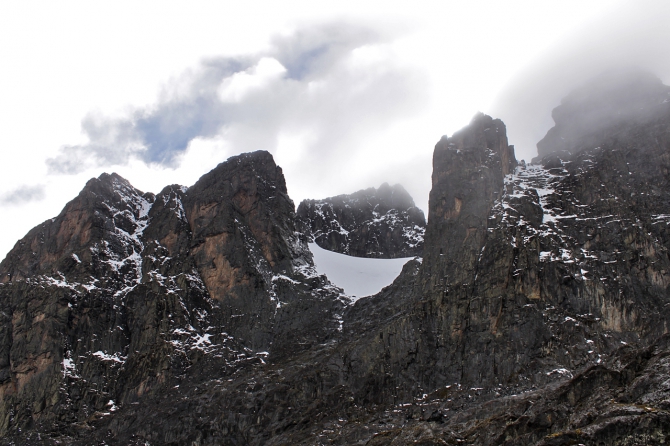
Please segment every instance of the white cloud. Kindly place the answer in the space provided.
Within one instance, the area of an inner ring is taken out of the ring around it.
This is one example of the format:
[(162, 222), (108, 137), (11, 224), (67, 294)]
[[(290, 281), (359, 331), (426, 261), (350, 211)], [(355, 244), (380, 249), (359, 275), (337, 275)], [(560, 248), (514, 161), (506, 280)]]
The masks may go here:
[(260, 90), (269, 86), (275, 81), (280, 79), (287, 71), (277, 60), (271, 57), (262, 57), (256, 65), (246, 70), (235, 73), (231, 76), (224, 79), (221, 83), (217, 91), (219, 99), (223, 102), (239, 102), (250, 92), (256, 90)]
[(370, 134), (381, 133), (389, 126), (414, 117), (428, 101), (427, 82), (423, 73), (399, 61), (392, 48), (393, 36), (368, 27), (342, 22), (333, 22), (304, 28), (274, 38), (270, 47), (263, 52), (232, 57), (210, 58), (166, 84), (156, 104), (128, 111), (125, 116), (110, 118), (89, 113), (81, 127), (90, 140), (84, 144), (63, 147), (59, 155), (47, 161), (53, 173), (74, 174), (95, 166), (116, 168), (137, 160), (159, 167), (177, 167), (187, 156), (191, 142), (218, 138), (238, 153), (263, 149), (276, 154), (289, 176), (307, 178), (316, 185), (303, 191), (319, 192), (319, 184), (335, 185), (350, 182), (349, 174), (361, 166), (355, 164), (362, 146)]

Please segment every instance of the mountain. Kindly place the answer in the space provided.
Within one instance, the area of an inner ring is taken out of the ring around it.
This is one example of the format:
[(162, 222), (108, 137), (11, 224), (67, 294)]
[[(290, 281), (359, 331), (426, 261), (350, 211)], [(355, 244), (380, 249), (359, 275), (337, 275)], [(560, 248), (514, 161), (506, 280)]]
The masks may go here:
[[(3, 444), (235, 445), (332, 444), (618, 445), (663, 444), (670, 435), (670, 304), (670, 186), (670, 108), (666, 88), (645, 74), (594, 80), (564, 100), (534, 164), (517, 161), (501, 121), (479, 113), (464, 129), (440, 140), (434, 150), (432, 184), (422, 258), (409, 261), (394, 282), (376, 295), (352, 301), (315, 270), (307, 242), (314, 235), (311, 220), (295, 214), (281, 170), (266, 151), (230, 158), (189, 188), (169, 186), (155, 196), (141, 193), (116, 174), (93, 179), (60, 215), (30, 231), (0, 265), (0, 432)], [(615, 96), (654, 106), (624, 120), (606, 118), (587, 128), (582, 117), (591, 110), (609, 110)]]
[(4, 318), (0, 340), (0, 376), (3, 380), (0, 404), (0, 431), (5, 435), (29, 431), (57, 433), (75, 439), (87, 423), (122, 406), (130, 409), (142, 399), (155, 397), (187, 380), (220, 379), (289, 352), (296, 353), (329, 340), (337, 333), (348, 298), (315, 271), (305, 237), (295, 231), (294, 205), (287, 195), (283, 174), (266, 151), (232, 157), (190, 187), (168, 186), (155, 196), (138, 191), (116, 173), (90, 180), (77, 198), (68, 203), (60, 215), (28, 232), (0, 265), (0, 307)]
[(423, 249), (423, 238), (426, 224), (423, 212), (416, 207), (412, 198), (400, 184), (390, 186), (386, 182), (377, 189), (370, 188), (347, 195), (341, 195), (320, 200), (303, 200), (297, 210), (298, 221), (304, 232), (321, 247), (328, 250), (357, 257), (384, 258), (395, 258), (421, 256)]

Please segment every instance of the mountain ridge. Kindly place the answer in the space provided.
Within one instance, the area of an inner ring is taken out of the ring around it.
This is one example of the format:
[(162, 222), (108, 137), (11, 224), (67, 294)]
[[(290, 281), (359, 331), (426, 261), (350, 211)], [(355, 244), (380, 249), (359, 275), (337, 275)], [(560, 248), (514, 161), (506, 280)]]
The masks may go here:
[[(379, 293), (353, 302), (316, 271), (281, 171), (267, 151), (244, 154), (225, 161), (189, 189), (170, 185), (154, 196), (141, 193), (113, 175), (96, 180), (55, 219), (34, 228), (0, 265), (0, 430), (2, 444), (370, 444), (481, 445), (662, 444), (670, 433), (669, 363), (670, 235), (670, 103), (663, 102), (665, 89), (658, 87), (653, 116), (626, 122), (608, 119), (594, 132), (583, 132), (579, 118), (558, 118), (536, 163), (517, 162), (503, 122), (478, 113), (467, 127), (437, 142), (433, 158), (432, 186), (422, 258), (409, 261), (394, 282)], [(549, 143), (555, 135), (574, 135), (570, 147)], [(627, 82), (602, 86), (597, 78), (591, 91), (626, 88)], [(102, 185), (108, 200), (95, 201), (89, 193)]]

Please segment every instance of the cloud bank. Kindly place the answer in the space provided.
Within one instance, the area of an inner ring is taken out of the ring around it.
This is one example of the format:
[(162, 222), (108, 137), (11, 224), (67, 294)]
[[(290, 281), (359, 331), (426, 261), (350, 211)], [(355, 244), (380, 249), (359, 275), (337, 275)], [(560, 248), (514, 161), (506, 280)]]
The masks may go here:
[(193, 140), (221, 137), (237, 152), (260, 150), (294, 150), (302, 162), (327, 163), (353, 156), (353, 142), (363, 133), (411, 114), (428, 95), (421, 73), (397, 62), (389, 46), (395, 35), (384, 30), (348, 23), (331, 23), (327, 25), (306, 27), (288, 35), (275, 36), (266, 51), (232, 57), (211, 58), (166, 84), (155, 104), (132, 109), (123, 116), (114, 118), (97, 113), (88, 114), (82, 121), (82, 129), (89, 142), (62, 147), (56, 156), (47, 160), (48, 171), (53, 174), (75, 174), (90, 168), (123, 165), (135, 158), (152, 165), (175, 168)]
[(25, 185), (14, 189), (1, 195), (0, 196), (0, 205), (21, 205), (33, 201), (39, 201), (45, 198), (45, 185), (39, 185), (31, 186)]

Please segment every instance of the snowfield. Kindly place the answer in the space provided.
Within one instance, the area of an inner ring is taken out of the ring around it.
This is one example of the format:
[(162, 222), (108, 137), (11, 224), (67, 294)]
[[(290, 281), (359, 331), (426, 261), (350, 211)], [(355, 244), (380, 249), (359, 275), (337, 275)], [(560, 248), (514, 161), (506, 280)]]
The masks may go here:
[(329, 251), (321, 248), (315, 243), (309, 243), (309, 247), (313, 255), (316, 268), (319, 274), (325, 274), (334, 285), (344, 289), (345, 293), (352, 298), (368, 296), (378, 293), (382, 288), (391, 284), (401, 271), (404, 264), (414, 257), (391, 259), (380, 259), (355, 257)]

